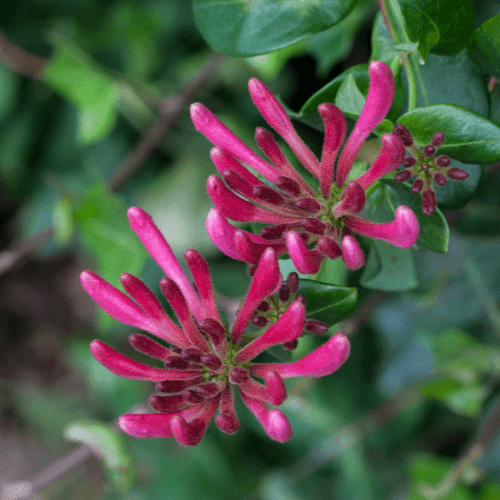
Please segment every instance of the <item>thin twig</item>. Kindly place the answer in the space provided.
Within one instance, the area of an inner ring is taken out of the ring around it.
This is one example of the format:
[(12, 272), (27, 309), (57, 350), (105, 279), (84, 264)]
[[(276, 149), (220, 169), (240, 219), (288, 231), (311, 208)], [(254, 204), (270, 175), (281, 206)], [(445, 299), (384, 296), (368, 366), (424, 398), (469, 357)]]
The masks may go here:
[(4, 35), (0, 31), (0, 60), (8, 67), (12, 70), (18, 73), (34, 79), (38, 79), (42, 77), (43, 70), (48, 60), (26, 51), (11, 41)]
[[(206, 64), (198, 74), (180, 90), (178, 94), (172, 97), (162, 100), (159, 107), (159, 115), (157, 119), (149, 128), (131, 152), (117, 168), (116, 172), (109, 182), (108, 186), (111, 192), (118, 192), (153, 152), (165, 135), (179, 118), (186, 107), (193, 98), (207, 83), (222, 61), (222, 56), (213, 53)], [(0, 276), (5, 274), (52, 239), (55, 233), (52, 227), (40, 233), (26, 239), (0, 252)]]

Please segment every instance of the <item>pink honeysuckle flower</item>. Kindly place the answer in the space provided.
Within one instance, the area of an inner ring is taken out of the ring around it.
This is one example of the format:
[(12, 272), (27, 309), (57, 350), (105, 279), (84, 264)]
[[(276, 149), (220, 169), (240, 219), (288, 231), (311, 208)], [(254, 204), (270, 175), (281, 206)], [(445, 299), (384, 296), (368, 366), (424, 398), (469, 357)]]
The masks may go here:
[[(269, 347), (280, 344), (291, 350), (304, 330), (313, 334), (324, 334), (328, 327), (319, 321), (306, 320), (304, 296), (295, 297), (298, 287), (298, 276), (292, 272), (284, 285), (279, 269), (276, 252), (272, 247), (264, 250), (254, 268), (253, 279), (230, 333), (223, 324), (216, 306), (210, 272), (207, 263), (196, 250), (186, 250), (185, 259), (194, 280), (195, 288), (189, 281), (168, 244), (153, 222), (151, 216), (134, 206), (127, 211), (131, 227), (166, 274), (160, 283), (161, 290), (177, 316), (180, 326), (172, 321), (158, 300), (141, 280), (125, 272), (120, 278), (127, 295), (88, 270), (81, 274), (82, 285), (99, 306), (115, 319), (146, 331), (168, 343), (168, 347), (143, 334), (130, 334), (129, 341), (136, 350), (164, 363), (164, 368), (150, 366), (136, 361), (120, 353), (100, 340), (95, 340), (90, 344), (91, 353), (104, 366), (115, 374), (127, 378), (154, 381), (159, 394), (152, 395), (148, 403), (160, 413), (121, 415), (119, 425), (128, 434), (138, 437), (173, 437), (182, 445), (191, 446), (199, 443), (213, 417), (218, 428), (229, 435), (239, 430), (239, 422), (234, 410), (233, 387), (237, 386), (244, 402), (272, 439), (285, 443), (293, 433), (286, 417), (279, 409), (270, 409), (266, 404), (281, 405), (286, 397), (285, 378), (304, 376), (319, 377), (334, 373), (349, 356), (350, 344), (344, 335), (336, 334), (322, 346), (303, 358), (291, 363), (254, 363), (254, 358)], [(253, 340), (245, 338), (244, 333), (250, 322), (255, 326), (267, 328)], [(264, 385), (252, 377), (264, 379)]]
[[(265, 161), (247, 147), (205, 107), (199, 103), (191, 105), (191, 116), (195, 127), (215, 145), (210, 155), (223, 180), (215, 175), (208, 177), (207, 190), (216, 208), (208, 215), (207, 228), (210, 237), (220, 250), (233, 258), (256, 264), (266, 248), (272, 247), (279, 256), (288, 252), (298, 271), (305, 274), (316, 273), (323, 259), (341, 257), (348, 268), (354, 270), (364, 265), (365, 257), (353, 233), (380, 239), (402, 248), (408, 248), (414, 245), (419, 233), (418, 219), (408, 207), (400, 206), (392, 223), (376, 224), (352, 215), (361, 211), (365, 203), (365, 191), (377, 180), (396, 169), (404, 160), (405, 148), (399, 137), (393, 134), (384, 134), (379, 156), (367, 171), (355, 180), (347, 179), (360, 148), (371, 132), (382, 122), (389, 110), (394, 96), (394, 79), (390, 68), (384, 63), (376, 61), (369, 65), (370, 84), (366, 102), (354, 129), (343, 147), (346, 131), (346, 122), (341, 110), (332, 104), (324, 103), (317, 107), (325, 126), (324, 145), (320, 161), (297, 134), (287, 113), (271, 92), (259, 81), (253, 77), (249, 82), (249, 90), (254, 103), (270, 126), (282, 137), (303, 165), (319, 182), (319, 192), (315, 192), (288, 161), (272, 134), (263, 128), (257, 128), (255, 136), (258, 145), (271, 162)], [(257, 222), (269, 225), (262, 228), (259, 235), (237, 230), (226, 219), (243, 222)], [(248, 170), (243, 164), (248, 165), (276, 187), (271, 187)]]

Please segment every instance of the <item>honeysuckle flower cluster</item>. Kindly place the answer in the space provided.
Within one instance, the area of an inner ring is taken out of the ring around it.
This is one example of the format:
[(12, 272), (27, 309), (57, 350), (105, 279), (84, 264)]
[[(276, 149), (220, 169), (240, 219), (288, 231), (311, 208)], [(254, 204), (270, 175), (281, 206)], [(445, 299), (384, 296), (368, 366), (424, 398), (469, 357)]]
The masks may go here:
[[(329, 103), (323, 103), (317, 108), (324, 122), (325, 132), (321, 161), (317, 158), (297, 134), (285, 110), (270, 91), (254, 77), (249, 82), (249, 90), (254, 103), (270, 126), (282, 137), (302, 164), (319, 182), (319, 192), (315, 192), (290, 163), (271, 133), (263, 128), (256, 128), (255, 138), (259, 147), (272, 163), (265, 161), (250, 149), (200, 103), (191, 105), (191, 116), (196, 129), (215, 145), (211, 152), (211, 158), (224, 180), (212, 174), (207, 181), (207, 190), (216, 208), (211, 211), (207, 220), (208, 234), (219, 249), (232, 258), (256, 265), (265, 250), (270, 246), (278, 255), (289, 254), (297, 270), (305, 274), (317, 273), (324, 258), (337, 259), (340, 255), (348, 269), (354, 270), (364, 266), (365, 256), (353, 233), (386, 241), (400, 248), (408, 248), (414, 245), (419, 233), (418, 220), (409, 207), (401, 206), (396, 209), (394, 221), (376, 224), (355, 215), (362, 210), (366, 201), (365, 191), (377, 180), (396, 169), (404, 161), (405, 149), (399, 137), (393, 134), (384, 134), (379, 156), (366, 172), (355, 180), (348, 178), (359, 149), (372, 131), (383, 121), (391, 106), (394, 95), (394, 80), (391, 69), (384, 63), (376, 61), (369, 65), (370, 82), (368, 94), (361, 115), (342, 149), (346, 132), (346, 120), (339, 108)], [(258, 235), (235, 228), (226, 219), (243, 222), (254, 222), (267, 224)], [(243, 164), (253, 169), (275, 187), (272, 187), (248, 170)]]
[(448, 178), (457, 181), (465, 180), (469, 177), (468, 173), (461, 169), (456, 167), (449, 168), (451, 160), (448, 156), (444, 155), (435, 156), (437, 152), (444, 142), (445, 136), (443, 132), (436, 132), (433, 136), (430, 143), (421, 149), (415, 144), (411, 133), (407, 128), (400, 124), (396, 124), (392, 132), (399, 137), (411, 155), (404, 157), (403, 165), (404, 169), (396, 173), (394, 179), (397, 182), (402, 182), (409, 181), (412, 177), (417, 176), (411, 189), (414, 194), (422, 192), (422, 196), (421, 205), (423, 214), (432, 216), (437, 208), (437, 202), (432, 181), (432, 178), (438, 186), (446, 186)]
[[(256, 356), (273, 345), (295, 342), (307, 324), (304, 304), (298, 297), (290, 301), (290, 294), (295, 290), (298, 276), (292, 276), (284, 286), (274, 248), (261, 252), (249, 289), (230, 332), (223, 323), (216, 306), (211, 276), (207, 263), (196, 250), (187, 250), (185, 260), (194, 280), (194, 287), (189, 281), (168, 244), (148, 214), (134, 206), (127, 211), (131, 227), (166, 275), (160, 282), (160, 288), (179, 320), (180, 327), (167, 315), (159, 301), (141, 280), (125, 272), (121, 277), (121, 283), (128, 296), (92, 272), (85, 271), (80, 275), (83, 287), (105, 312), (121, 322), (144, 330), (166, 342), (166, 346), (143, 334), (133, 334), (128, 338), (135, 349), (164, 363), (164, 368), (149, 366), (125, 356), (100, 340), (91, 342), (91, 352), (100, 363), (115, 374), (127, 378), (154, 381), (159, 394), (153, 394), (148, 402), (158, 413), (121, 415), (119, 425), (128, 434), (138, 437), (173, 437), (182, 445), (191, 446), (199, 443), (213, 417), (218, 428), (229, 435), (239, 430), (239, 423), (234, 408), (233, 387), (238, 387), (243, 402), (259, 421), (268, 435), (279, 442), (285, 442), (292, 436), (292, 430), (286, 417), (279, 409), (270, 409), (267, 404), (280, 406), (287, 396), (283, 379), (301, 376), (320, 377), (334, 373), (349, 356), (350, 344), (344, 335), (336, 334), (320, 347), (299, 360), (288, 363), (257, 363), (253, 361)], [(256, 317), (263, 317), (269, 327), (253, 340), (244, 342), (244, 333), (250, 321)], [(274, 293), (282, 294), (282, 306), (274, 318), (263, 315), (272, 309), (269, 298)], [(254, 377), (264, 379), (265, 384), (259, 383)]]

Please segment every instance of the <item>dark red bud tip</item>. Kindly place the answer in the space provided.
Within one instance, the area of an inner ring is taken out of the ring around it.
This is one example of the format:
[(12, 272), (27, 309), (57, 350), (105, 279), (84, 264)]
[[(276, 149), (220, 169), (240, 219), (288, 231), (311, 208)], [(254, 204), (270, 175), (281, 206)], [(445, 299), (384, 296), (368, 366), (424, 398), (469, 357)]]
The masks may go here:
[(268, 312), (271, 307), (270, 304), (266, 301), (262, 301), (257, 308), (257, 310), (264, 312)]
[(320, 235), (324, 234), (326, 228), (326, 224), (317, 219), (313, 218), (305, 218), (307, 219), (302, 219), (300, 223), (303, 228), (307, 231), (313, 234)]
[(298, 340), (294, 340), (282, 344), (283, 349), (287, 350), (288, 351), (292, 351), (296, 349), (298, 345)]
[(266, 317), (258, 315), (257, 315), (252, 318), (252, 323), (255, 327), (259, 328), (263, 328), (264, 327), (268, 324), (268, 320)]
[(297, 300), (303, 304), (305, 307), (307, 303), (307, 300), (305, 296), (301, 295), (297, 295), (295, 298), (295, 300)]
[(243, 383), (247, 382), (250, 378), (249, 372), (245, 368), (238, 366), (232, 368), (229, 373), (229, 379), (230, 383), (237, 385), (243, 384)]
[(213, 370), (217, 370), (221, 368), (222, 366), (222, 362), (220, 358), (216, 355), (211, 353), (206, 353), (208, 354), (204, 354), (201, 358), (201, 362), (210, 369)]
[(434, 154), (436, 150), (434, 146), (430, 144), (425, 146), (424, 147), (422, 151), (424, 156), (425, 157), (432, 157)]
[(326, 237), (323, 237), (318, 240), (318, 248), (324, 255), (330, 259), (334, 260), (338, 258), (342, 253), (341, 247), (339, 246), (337, 242), (330, 238)]
[(239, 428), (239, 422), (235, 413), (233, 412), (221, 412), (215, 417), (215, 421), (216, 425), (220, 431), (230, 435), (235, 433)]
[(260, 235), (265, 239), (271, 240), (280, 239), (283, 235), (283, 234), (289, 227), (285, 224), (280, 224), (276, 225), (268, 226), (262, 228), (260, 231)]
[(404, 126), (400, 124), (396, 124), (393, 129), (393, 133), (399, 137), (405, 136), (406, 137), (412, 137), (412, 136), (409, 130)]
[(129, 336), (129, 341), (132, 346), (138, 351), (142, 353), (157, 359), (164, 359), (168, 353), (166, 348), (154, 341), (145, 335), (141, 334), (133, 334)]
[(288, 275), (288, 277), (286, 283), (291, 293), (295, 293), (298, 289), (299, 285), (299, 277), (297, 273), (293, 272)]
[(275, 205), (282, 205), (284, 202), (283, 196), (273, 189), (267, 186), (253, 186), (253, 193), (259, 200)]
[(301, 191), (298, 183), (294, 180), (285, 176), (281, 176), (276, 179), (275, 184), (282, 191), (289, 196), (294, 198), (299, 196)]
[(305, 330), (309, 333), (317, 335), (323, 334), (327, 332), (328, 331), (328, 327), (326, 324), (316, 320), (308, 320), (305, 324)]
[(442, 132), (438, 132), (436, 133), (435, 133), (431, 140), (431, 145), (432, 145), (437, 148), (438, 148), (444, 143), (445, 137), (444, 133)]
[(315, 213), (319, 211), (321, 207), (321, 205), (316, 199), (312, 198), (302, 198), (304, 199), (297, 200), (294, 204), (295, 208), (304, 212), (311, 213)]
[(459, 168), (454, 167), (449, 169), (447, 173), (450, 179), (458, 181), (464, 180), (468, 178), (469, 174), (463, 170)]
[(418, 193), (422, 191), (424, 185), (424, 181), (421, 179), (416, 179), (411, 189), (414, 194)]
[(198, 323), (200, 330), (205, 333), (216, 343), (220, 343), (224, 339), (226, 335), (226, 331), (223, 325), (218, 321), (212, 318), (202, 318)]
[(198, 394), (204, 398), (211, 398), (213, 397), (220, 392), (219, 386), (214, 382), (209, 382), (200, 385), (194, 388), (194, 391)]
[(177, 354), (181, 354), (181, 353), (183, 349), (177, 346), (173, 345), (172, 344), (169, 348), (171, 351)]
[(404, 158), (403, 165), (405, 168), (409, 168), (415, 166), (417, 162), (416, 158), (412, 156), (408, 156)]
[(448, 156), (444, 155), (441, 155), (436, 158), (435, 163), (438, 167), (444, 168), (449, 166), (451, 162), (451, 160)]
[(437, 172), (433, 174), (433, 177), (435, 181), (438, 186), (445, 186), (447, 183), (447, 176), (440, 172)]
[(188, 368), (189, 364), (190, 363), (181, 357), (182, 356), (176, 355), (171, 355), (166, 357), (164, 361), (164, 365), (168, 368), (183, 370)]
[(186, 347), (181, 353), (181, 357), (188, 361), (190, 361), (198, 363), (201, 361), (201, 356), (203, 355), (203, 351), (201, 349), (194, 347)]
[(200, 376), (199, 378), (195, 378), (186, 380), (181, 380), (173, 381), (167, 380), (159, 382), (156, 386), (156, 391), (163, 393), (171, 394), (180, 392), (194, 385), (203, 381), (203, 378)]
[(193, 390), (186, 390), (182, 392), (182, 395), (183, 399), (186, 403), (193, 404), (197, 404), (202, 402), (205, 398)]
[(284, 303), (288, 302), (289, 298), (290, 298), (291, 292), (289, 288), (286, 284), (284, 284), (279, 291), (278, 296), (279, 296), (279, 300)]
[(252, 277), (254, 276), (258, 266), (254, 264), (249, 264), (248, 269), (249, 276)]
[(437, 204), (436, 198), (435, 194), (433, 190), (430, 189), (423, 192), (422, 197), (422, 213), (425, 215), (432, 216), (436, 210)]
[(406, 170), (401, 170), (395, 174), (394, 180), (399, 183), (404, 182), (410, 179), (413, 175), (410, 171)]

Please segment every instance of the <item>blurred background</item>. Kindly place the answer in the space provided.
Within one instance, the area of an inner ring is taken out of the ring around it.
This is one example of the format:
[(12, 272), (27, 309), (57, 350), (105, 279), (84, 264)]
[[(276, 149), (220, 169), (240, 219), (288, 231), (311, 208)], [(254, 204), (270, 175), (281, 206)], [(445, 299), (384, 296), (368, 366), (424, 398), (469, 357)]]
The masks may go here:
[[(500, 442), (497, 438), (500, 370), (499, 254), (500, 230), (500, 163), (487, 166), (476, 193), (465, 209), (444, 211), (452, 231), (448, 254), (417, 251), (418, 288), (403, 295), (359, 288), (359, 304), (353, 315), (335, 328), (352, 338), (352, 356), (339, 372), (326, 378), (287, 381), (289, 396), (282, 409), (293, 424), (294, 436), (286, 445), (271, 441), (246, 408), (238, 412), (242, 425), (236, 436), (225, 436), (212, 424), (200, 446), (184, 449), (173, 440), (128, 438), (111, 427), (119, 415), (147, 402), (153, 384), (121, 379), (100, 366), (89, 354), (89, 342), (96, 337), (132, 355), (126, 336), (134, 331), (96, 309), (79, 284), (79, 272), (90, 268), (117, 286), (122, 271), (140, 276), (158, 295), (161, 273), (130, 230), (124, 212), (133, 204), (150, 212), (177, 255), (194, 246), (209, 260), (222, 308), (230, 309), (245, 294), (249, 281), (245, 265), (226, 258), (210, 243), (203, 226), (211, 204), (204, 189), (206, 177), (215, 171), (209, 156), (210, 145), (189, 122), (188, 104), (201, 100), (249, 145), (253, 145), (253, 129), (263, 124), (245, 86), (253, 75), (263, 80), (293, 110), (298, 110), (311, 95), (349, 67), (369, 61), (376, 3), (363, 0), (341, 24), (269, 55), (239, 59), (214, 55), (195, 27), (190, 3), (184, 0), (24, 1), (4, 4), (0, 28), (0, 498), (163, 500), (193, 498), (216, 499), (438, 499), (500, 499)], [(359, 287), (359, 273), (348, 274), (334, 262), (326, 271), (335, 282)], [(500, 12), (497, 2), (474, 2), (479, 22)], [(316, 152), (321, 148), (321, 134), (299, 123), (300, 133)], [(324, 340), (307, 338), (303, 343), (305, 353)], [(499, 107), (498, 87), (489, 99)], [(475, 456), (470, 445), (485, 444)]]

